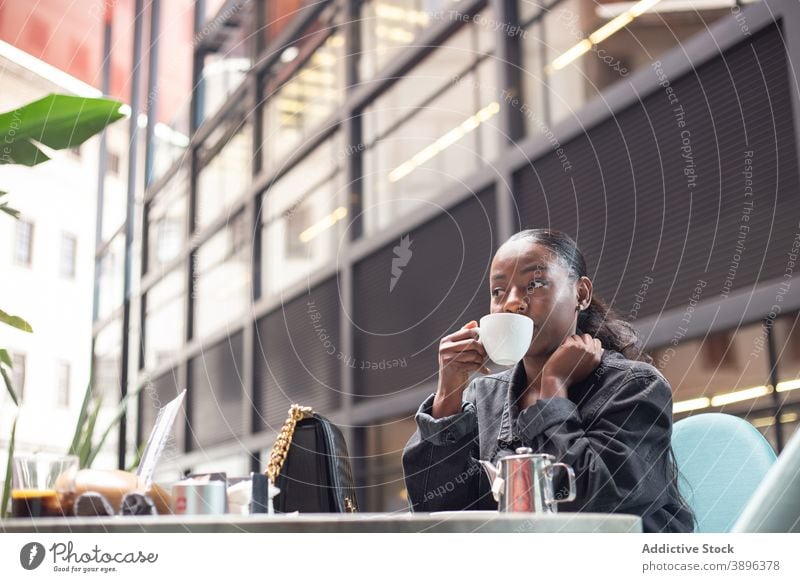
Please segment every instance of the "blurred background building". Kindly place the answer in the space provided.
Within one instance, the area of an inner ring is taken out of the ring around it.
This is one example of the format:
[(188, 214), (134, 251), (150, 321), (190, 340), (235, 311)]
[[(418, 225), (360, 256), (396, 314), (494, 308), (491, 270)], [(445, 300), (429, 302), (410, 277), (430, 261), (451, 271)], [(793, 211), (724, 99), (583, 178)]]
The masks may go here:
[[(341, 426), (349, 441), (364, 509), (378, 511), (406, 508), (400, 456), (420, 402), (436, 388), (438, 339), (488, 311), (488, 265), (496, 247), (520, 228), (549, 227), (569, 232), (586, 255), (596, 292), (641, 330), (651, 354), (674, 388), (675, 418), (717, 410), (748, 418), (779, 451), (798, 425), (800, 410), (800, 290), (794, 280), (800, 232), (797, 204), (800, 103), (791, 67), (800, 61), (800, 6), (796, 1), (646, 0), (631, 3), (590, 0), (438, 0), (114, 2), (112, 44), (110, 91), (164, 126), (119, 143), (120, 169), (133, 164), (139, 176), (119, 191), (136, 194), (129, 241), (130, 290), (124, 298), (125, 212), (103, 222), (95, 259), (97, 294), (91, 340), (95, 378), (110, 394), (145, 385), (136, 410), (129, 415), (118, 464), (147, 438), (159, 408), (186, 387), (185, 410), (160, 473), (168, 480), (181, 471), (224, 470), (236, 475), (261, 468), (291, 403), (309, 404)], [(8, 250), (22, 245), (4, 221), (0, 226)], [(102, 209), (114, 207), (112, 189), (101, 191)], [(128, 143), (138, 143), (141, 155), (131, 157)], [(100, 66), (87, 55), (89, 75)], [(69, 72), (70, 62), (52, 63)]]

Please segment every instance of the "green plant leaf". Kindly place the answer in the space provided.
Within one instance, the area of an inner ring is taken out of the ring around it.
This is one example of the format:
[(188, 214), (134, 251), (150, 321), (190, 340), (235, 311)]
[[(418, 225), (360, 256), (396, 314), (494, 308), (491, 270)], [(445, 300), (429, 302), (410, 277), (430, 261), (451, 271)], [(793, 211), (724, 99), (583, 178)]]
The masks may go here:
[[(20, 212), (8, 206), (8, 202), (2, 202), (0, 205), (0, 211), (1, 211), (11, 216), (15, 219), (19, 219)], [(7, 195), (9, 193), (0, 190), (0, 198)]]
[(4, 144), (2, 150), (2, 155), (0, 155), (0, 164), (17, 164), (31, 167), (52, 159), (42, 151), (35, 143), (28, 141), (20, 141), (9, 144)]
[(145, 448), (147, 444), (145, 441), (137, 449), (133, 459), (126, 470), (126, 471), (131, 472), (135, 472), (140, 462)]
[(121, 103), (110, 99), (51, 94), (41, 99), (0, 115), (0, 140), (3, 144), (0, 157), (0, 164), (14, 163), (32, 166), (47, 160), (47, 156), (37, 147), (36, 142), (57, 150), (77, 146), (124, 116), (120, 111)]
[(7, 509), (10, 496), (12, 481), (12, 462), (15, 449), (15, 438), (18, 416), (15, 416), (13, 423), (12, 428), (8, 451), (8, 457), (6, 469), (6, 474), (4, 484), (0, 509), (0, 517), (5, 518), (7, 515)]
[(133, 391), (128, 393), (125, 399), (124, 399), (118, 404), (116, 413), (103, 433), (97, 445), (93, 450), (89, 458), (87, 467), (90, 467), (97, 455), (101, 450), (111, 431), (120, 421), (127, 409), (129, 402), (134, 398), (138, 397), (139, 393), (143, 390), (146, 384), (142, 384)]
[(67, 454), (73, 455), (77, 455), (79, 449), (81, 437), (88, 412), (88, 409), (91, 401), (92, 387), (93, 383), (91, 379), (87, 385), (75, 429), (71, 445)]
[(83, 440), (79, 450), (80, 468), (82, 469), (91, 467), (87, 462), (92, 455), (92, 443), (94, 435), (94, 430), (101, 410), (102, 402), (102, 398), (97, 397), (94, 401), (94, 407), (87, 420), (85, 430), (82, 436)]
[(2, 310), (0, 310), (0, 322), (1, 322), (25, 332), (32, 333), (32, 329), (29, 323), (23, 319), (17, 316), (13, 316), (9, 314)]
[(16, 406), (19, 406), (19, 401), (15, 391), (13, 385), (12, 381), (7, 372), (5, 368), (0, 367), (0, 375), (2, 375), (3, 380), (9, 394), (13, 401)]
[(0, 375), (2, 375), (3, 380), (9, 394), (16, 406), (19, 406), (19, 399), (13, 386), (12, 380), (8, 373), (8, 370), (13, 370), (13, 361), (6, 349), (0, 349)]

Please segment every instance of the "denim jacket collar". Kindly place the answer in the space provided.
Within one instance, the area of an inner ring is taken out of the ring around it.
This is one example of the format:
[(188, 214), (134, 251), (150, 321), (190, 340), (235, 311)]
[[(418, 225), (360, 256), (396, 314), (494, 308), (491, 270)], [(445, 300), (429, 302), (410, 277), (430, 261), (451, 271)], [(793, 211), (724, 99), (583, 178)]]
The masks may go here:
[[(523, 361), (520, 361), (512, 368), (502, 373), (501, 377), (508, 382), (508, 388), (506, 396), (497, 440), (501, 448), (511, 449), (515, 447), (519, 437), (515, 432), (516, 420), (519, 415), (519, 400), (523, 391), (526, 387), (527, 379)], [(591, 380), (606, 363), (609, 358), (614, 358), (615, 350), (604, 349), (600, 363), (593, 373), (588, 375), (586, 379), (569, 388), (569, 392), (573, 394), (578, 392), (577, 388), (583, 383)]]
[(518, 400), (527, 382), (527, 376), (525, 370), (523, 361), (519, 361), (512, 369), (506, 371), (504, 375), (509, 379), (508, 387), (498, 435), (498, 442), (505, 443), (505, 448), (509, 448), (517, 438), (513, 431), (513, 427), (519, 412)]

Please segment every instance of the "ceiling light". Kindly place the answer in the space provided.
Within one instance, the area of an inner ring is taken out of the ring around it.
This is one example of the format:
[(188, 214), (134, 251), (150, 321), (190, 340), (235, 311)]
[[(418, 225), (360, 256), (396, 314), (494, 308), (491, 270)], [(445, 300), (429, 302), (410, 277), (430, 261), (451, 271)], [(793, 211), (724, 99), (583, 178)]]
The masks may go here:
[(715, 407), (760, 397), (772, 392), (772, 388), (768, 386), (757, 386), (755, 387), (717, 395), (711, 398), (711, 405)]
[(468, 118), (458, 126), (452, 129), (409, 159), (398, 166), (390, 172), (388, 177), (390, 182), (396, 182), (411, 173), (418, 167), (434, 157), (475, 129), (481, 124), (498, 113), (500, 109), (499, 103), (493, 102)]
[(347, 209), (344, 207), (338, 207), (337, 209), (317, 223), (302, 232), (299, 237), (302, 242), (308, 242), (323, 232), (331, 227), (347, 215)]
[(673, 403), (673, 414), (706, 408), (710, 405), (710, 400), (705, 397), (692, 399)]

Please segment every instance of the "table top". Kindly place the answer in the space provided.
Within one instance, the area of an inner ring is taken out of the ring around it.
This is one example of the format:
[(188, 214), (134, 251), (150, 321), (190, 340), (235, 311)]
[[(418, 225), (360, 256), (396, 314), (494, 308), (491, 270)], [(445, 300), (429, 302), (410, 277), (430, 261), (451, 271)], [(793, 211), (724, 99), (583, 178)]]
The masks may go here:
[(188, 532), (193, 533), (240, 533), (244, 532), (273, 533), (411, 533), (419, 532), (452, 533), (484, 532), (489, 533), (626, 533), (638, 533), (642, 531), (641, 518), (635, 515), (579, 513), (539, 514), (499, 513), (495, 511), (463, 511), (459, 512), (415, 513), (300, 514), (239, 516), (230, 514), (215, 516), (164, 516), (87, 518), (83, 517), (26, 519), (12, 518), (0, 521), (0, 533), (83, 533), (116, 532), (139, 533), (143, 532), (162, 533)]

